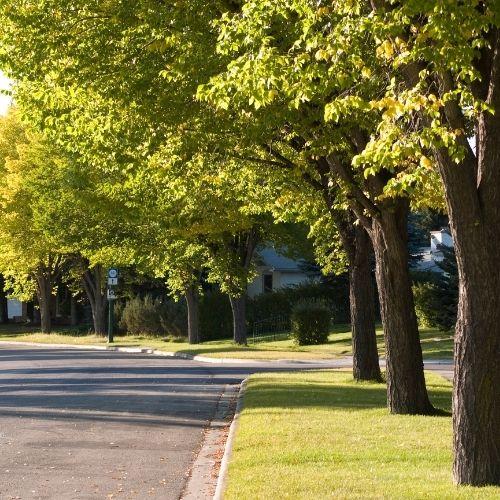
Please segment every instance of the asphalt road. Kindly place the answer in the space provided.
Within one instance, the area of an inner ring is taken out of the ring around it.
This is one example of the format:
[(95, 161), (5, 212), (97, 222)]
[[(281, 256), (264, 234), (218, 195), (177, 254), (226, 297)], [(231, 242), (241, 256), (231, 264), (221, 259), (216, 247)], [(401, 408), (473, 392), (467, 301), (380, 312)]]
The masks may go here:
[(145, 498), (177, 499), (181, 493), (190, 465), (202, 442), (203, 431), (213, 416), (219, 398), (226, 384), (237, 384), (257, 367), (247, 366), (214, 366), (188, 361), (144, 355), (85, 350), (16, 347), (0, 348), (0, 499), (58, 499)]
[[(204, 429), (210, 421), (226, 384), (237, 384), (250, 373), (256, 371), (302, 369), (314, 366), (284, 363), (278, 367), (274, 364), (214, 365), (146, 355), (87, 350), (21, 347), (0, 347), (0, 500), (17, 499), (73, 499), (134, 498), (176, 499), (180, 496), (191, 464), (202, 442)], [(324, 368), (339, 366), (337, 362), (315, 366)]]

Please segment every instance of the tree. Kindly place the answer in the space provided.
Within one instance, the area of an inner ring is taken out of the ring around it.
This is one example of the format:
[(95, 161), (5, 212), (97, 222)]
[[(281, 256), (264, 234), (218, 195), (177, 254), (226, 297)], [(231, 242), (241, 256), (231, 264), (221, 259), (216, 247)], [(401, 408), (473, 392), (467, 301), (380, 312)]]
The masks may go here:
[(247, 287), (253, 276), (253, 260), (257, 246), (260, 241), (262, 229), (256, 225), (236, 233), (224, 233), (210, 245), (212, 251), (209, 263), (209, 279), (219, 283), (223, 292), (229, 295), (233, 316), (233, 337), (236, 344), (247, 345), (246, 303)]
[(355, 380), (381, 380), (375, 325), (375, 291), (373, 275), (373, 248), (367, 232), (360, 224), (355, 224), (355, 215), (346, 208), (346, 203), (336, 199), (330, 185), (330, 179), (323, 174), (318, 181), (306, 173), (297, 176), (287, 175), (287, 179), (280, 179), (282, 193), (278, 201), (274, 206), (274, 216), (279, 220), (298, 220), (309, 225), (309, 236), (314, 243), (315, 256), (325, 274), (340, 274), (349, 271), (349, 296), (353, 345), (353, 376)]
[[(373, 59), (363, 60), (364, 48), (372, 43), (365, 33), (358, 36), (347, 51), (345, 33), (351, 20), (340, 6), (339, 12), (302, 2), (292, 5), (281, 1), (264, 7), (260, 2), (248, 1), (236, 15), (226, 15), (219, 24), (221, 32), (219, 50), (234, 57), (227, 70), (199, 89), (199, 96), (216, 104), (268, 122), (276, 120), (275, 134), (280, 132), (289, 144), (311, 166), (307, 173), (317, 179), (325, 176), (331, 193), (340, 193), (370, 235), (374, 248), (377, 267), (377, 279), (385, 337), (387, 360), (388, 404), (391, 411), (397, 413), (428, 413), (433, 411), (426, 391), (421, 350), (408, 267), (406, 218), (411, 200), (440, 196), (435, 175), (408, 183), (404, 175), (407, 165), (413, 164), (412, 157), (399, 164), (389, 162), (379, 169), (367, 169), (354, 158), (365, 150), (378, 119), (379, 111), (368, 106), (366, 101), (378, 94), (385, 82), (385, 75)], [(348, 93), (354, 84), (358, 94), (353, 100)], [(269, 152), (282, 155), (284, 151), (276, 147)]]
[(2, 120), (0, 143), (10, 145), (10, 152), (3, 147), (1, 161), (4, 173), (0, 187), (0, 210), (3, 222), (0, 234), (0, 245), (1, 249), (0, 264), (8, 288), (12, 289), (15, 295), (29, 300), (36, 291), (41, 315), (41, 328), (43, 332), (51, 332), (51, 307), (54, 285), (63, 272), (67, 262), (62, 246), (45, 231), (44, 224), (53, 216), (54, 199), (60, 191), (59, 186), (58, 164), (60, 160), (46, 142), (38, 135), (22, 126), (14, 109)]
[[(207, 249), (195, 240), (184, 240), (167, 234), (162, 237), (157, 233), (147, 231), (141, 234), (147, 237), (149, 243), (156, 241), (150, 255), (146, 260), (148, 268), (152, 269), (155, 276), (165, 278), (171, 294), (177, 300), (183, 295), (186, 301), (188, 317), (188, 340), (191, 345), (201, 342), (199, 323), (199, 307), (200, 285), (201, 276), (207, 260)], [(152, 240), (151, 236), (157, 236)]]
[[(139, 120), (134, 122), (135, 130), (145, 129), (149, 137), (148, 144), (164, 134), (172, 134), (171, 126), (191, 135), (193, 145), (218, 132), (218, 149), (225, 142), (224, 154), (233, 153), (248, 157), (244, 147), (237, 147), (242, 130), (248, 138), (250, 151), (254, 149), (254, 142), (261, 143), (262, 127), (252, 127), (253, 120), (243, 119), (235, 123), (233, 115), (215, 112), (209, 107), (192, 101), (196, 86), (223, 67), (228, 58), (215, 50), (216, 31), (212, 29), (212, 21), (228, 9), (233, 10), (238, 8), (229, 4), (193, 2), (165, 13), (161, 6), (154, 9), (149, 5), (114, 5), (113, 16), (121, 19), (119, 24), (113, 23), (108, 11), (109, 7), (83, 1), (71, 13), (55, 0), (47, 11), (35, 8), (17, 9), (14, 18), (8, 6), (4, 10), (6, 27), (4, 43), (10, 47), (5, 56), (14, 75), (36, 83), (33, 89), (29, 84), (22, 96), (23, 100), (37, 101), (42, 113), (39, 121), (53, 127), (55, 122), (62, 122), (62, 126), (73, 140), (75, 129), (82, 129), (96, 138), (99, 142), (103, 142), (102, 131), (114, 131), (116, 122), (107, 117), (117, 115), (117, 109), (124, 107), (140, 116)], [(95, 99), (91, 99), (82, 111), (81, 106), (75, 106), (75, 100), (81, 105), (83, 86), (99, 94), (99, 99), (112, 99), (116, 106), (95, 126)], [(362, 326), (372, 344), (375, 344), (373, 324)], [(61, 21), (64, 25), (65, 41), (78, 37), (79, 44), (66, 44), (60, 37)], [(79, 69), (76, 73), (67, 66), (68, 56)], [(54, 107), (54, 101), (63, 98), (64, 104)], [(205, 134), (192, 134), (192, 129), (205, 130)], [(123, 63), (131, 58), (135, 61), (133, 67)], [(47, 66), (54, 70), (58, 78), (52, 78)], [(21, 66), (16, 55), (24, 57), (25, 63)], [(88, 55), (99, 52), (97, 61)], [(31, 52), (32, 46), (38, 46), (39, 52)], [(369, 312), (356, 317), (370, 318)], [(50, 47), (51, 57), (43, 57)], [(82, 154), (87, 154), (88, 148), (82, 148)], [(158, 79), (159, 75), (166, 79), (162, 83)], [(85, 30), (81, 32), (80, 25), (85, 25)], [(375, 354), (372, 348), (372, 366)], [(123, 139), (123, 134), (113, 134)], [(30, 55), (26, 64), (26, 53)], [(11, 43), (15, 35), (16, 43)]]
[[(174, 297), (184, 293), (188, 302), (189, 323), (196, 324), (197, 320), (196, 308), (199, 289), (200, 274), (205, 271), (208, 281), (219, 284), (222, 291), (229, 295), (234, 317), (234, 341), (246, 345), (246, 319), (245, 312), (246, 290), (254, 271), (253, 259), (257, 245), (265, 237), (271, 237), (273, 224), (266, 207), (259, 202), (261, 193), (254, 189), (256, 171), (248, 167), (247, 162), (239, 159), (227, 158), (211, 151), (211, 142), (206, 142), (202, 149), (198, 146), (194, 149), (188, 136), (186, 145), (179, 137), (170, 143), (166, 142), (155, 154), (148, 163), (141, 166), (136, 172), (137, 192), (136, 206), (143, 223), (143, 238), (148, 239), (138, 245), (139, 253), (151, 255), (147, 260), (154, 266), (156, 275), (165, 277)], [(152, 257), (152, 241), (157, 255)], [(148, 201), (144, 202), (144, 192), (149, 194)], [(145, 172), (154, 172), (154, 177), (146, 176)], [(197, 334), (192, 331), (193, 342)]]
[[(500, 126), (500, 3), (492, 1), (438, 3), (434, 2), (398, 2), (372, 1), (355, 22), (356, 30), (373, 33), (375, 44), (366, 53), (367, 58), (373, 57), (391, 73), (392, 79), (373, 105), (385, 109), (376, 132), (365, 152), (364, 160), (372, 165), (379, 165), (382, 151), (395, 151), (400, 160), (408, 154), (397, 146), (404, 144), (429, 168), (437, 170), (443, 183), (460, 278), (458, 314), (455, 337), (455, 365), (453, 409), (454, 433), (454, 479), (457, 484), (500, 484), (500, 437), (494, 422), (500, 421), (500, 370), (497, 357), (500, 347), (500, 282), (498, 278), (499, 254), (496, 242), (500, 233), (500, 212), (498, 206), (500, 189), (499, 146), (497, 138)], [(473, 136), (475, 141), (475, 149), (467, 139)]]

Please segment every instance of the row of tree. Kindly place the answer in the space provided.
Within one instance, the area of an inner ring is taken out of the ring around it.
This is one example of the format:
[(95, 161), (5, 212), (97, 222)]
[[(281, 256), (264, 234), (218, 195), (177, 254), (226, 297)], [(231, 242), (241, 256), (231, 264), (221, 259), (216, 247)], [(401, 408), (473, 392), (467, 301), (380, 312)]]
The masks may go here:
[[(455, 244), (460, 283), (460, 294), (455, 338), (454, 421), (454, 480), (459, 484), (500, 484), (500, 435), (496, 428), (500, 418), (500, 332), (500, 255), (496, 243), (500, 230), (500, 144), (500, 3), (492, 0), (469, 0), (461, 2), (419, 1), (235, 0), (170, 2), (77, 0), (69, 6), (61, 0), (13, 2), (1, 0), (0, 62), (16, 83), (15, 96), (24, 119), (67, 159), (61, 192), (49, 188), (47, 205), (38, 216), (56, 224), (52, 209), (72, 217), (77, 248), (92, 264), (118, 259), (150, 267), (166, 277), (175, 293), (187, 293), (188, 304), (194, 304), (196, 284), (202, 268), (230, 294), (235, 320), (235, 340), (243, 343), (244, 291), (255, 246), (275, 230), (275, 223), (293, 220), (309, 223), (320, 261), (330, 268), (346, 262), (349, 267), (355, 374), (360, 378), (380, 378), (373, 325), (373, 302), (370, 257), (373, 247), (386, 348), (388, 407), (393, 413), (428, 414), (434, 411), (428, 397), (408, 265), (407, 215), (411, 206), (447, 207)], [(78, 183), (90, 179), (87, 206)], [(37, 182), (59, 175), (49, 170)], [(86, 255), (86, 239), (95, 255)], [(83, 227), (92, 236), (78, 237)], [(65, 199), (69, 183), (72, 195)]]
[[(20, 299), (31, 300), (35, 294), (40, 310), (42, 332), (51, 332), (53, 294), (63, 282), (76, 295), (84, 293), (92, 309), (94, 332), (104, 335), (106, 328), (106, 268), (112, 265), (130, 267), (144, 275), (164, 277), (174, 297), (184, 296), (188, 307), (189, 339), (191, 343), (199, 343), (198, 297), (203, 279), (218, 284), (229, 296), (234, 314), (234, 341), (246, 344), (245, 297), (248, 281), (252, 278), (255, 250), (258, 244), (270, 240), (280, 244), (291, 242), (296, 232), (289, 225), (273, 223), (268, 212), (244, 213), (246, 200), (238, 199), (238, 190), (246, 189), (246, 180), (219, 180), (217, 172), (202, 178), (202, 171), (194, 169), (182, 179), (181, 191), (168, 193), (169, 185), (179, 173), (150, 176), (150, 172), (129, 175), (126, 186), (120, 185), (126, 178), (120, 171), (116, 181), (112, 173), (105, 176), (77, 160), (74, 154), (55, 144), (42, 132), (22, 121), (18, 110), (14, 108), (0, 120), (1, 161), (3, 174), (0, 184), (0, 212), (4, 223), (0, 231), (0, 268), (6, 281), (5, 288)], [(134, 175), (149, 176), (138, 180)], [(156, 162), (152, 168), (160, 169)]]

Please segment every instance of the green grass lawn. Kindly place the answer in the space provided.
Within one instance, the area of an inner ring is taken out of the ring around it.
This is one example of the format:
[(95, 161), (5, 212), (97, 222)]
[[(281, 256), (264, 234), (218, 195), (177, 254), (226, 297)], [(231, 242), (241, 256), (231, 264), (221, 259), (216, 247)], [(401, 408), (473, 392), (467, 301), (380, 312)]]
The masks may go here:
[[(226, 499), (323, 499), (330, 498), (366, 499), (381, 498), (442, 499), (500, 498), (500, 488), (491, 487), (479, 489), (453, 486), (451, 480), (451, 416), (430, 417), (389, 415), (386, 408), (386, 390), (383, 384), (354, 383), (350, 375), (344, 372), (322, 371), (321, 372), (266, 374), (252, 375), (244, 399), (244, 406), (236, 436), (229, 471)], [(435, 406), (448, 411), (451, 404), (451, 384), (437, 375), (428, 374), (427, 380), (431, 398)]]
[[(115, 346), (144, 347), (150, 347), (164, 351), (181, 352), (196, 355), (204, 355), (217, 358), (226, 357), (253, 359), (327, 359), (351, 354), (351, 335), (348, 325), (337, 325), (332, 331), (328, 343), (316, 346), (297, 346), (290, 340), (285, 340), (261, 342), (244, 347), (238, 346), (229, 340), (210, 341), (194, 346), (182, 341), (166, 341), (159, 338), (140, 336), (129, 336), (115, 337)], [(14, 341), (87, 345), (105, 345), (107, 342), (105, 337), (60, 330), (49, 335), (40, 333), (34, 328), (30, 329), (16, 325), (8, 325), (0, 327), (0, 340)], [(452, 358), (453, 340), (449, 333), (445, 333), (430, 329), (421, 330), (422, 347), (425, 359)], [(380, 355), (384, 355), (384, 348), (382, 332), (380, 328), (377, 332)]]

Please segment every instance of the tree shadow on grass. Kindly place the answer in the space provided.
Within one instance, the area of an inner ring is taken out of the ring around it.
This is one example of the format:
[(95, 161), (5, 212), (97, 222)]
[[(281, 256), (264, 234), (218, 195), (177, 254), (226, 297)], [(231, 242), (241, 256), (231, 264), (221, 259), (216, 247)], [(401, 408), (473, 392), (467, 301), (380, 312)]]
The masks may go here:
[[(261, 383), (257, 380), (253, 382), (245, 398), (245, 408), (296, 408), (315, 407), (357, 411), (362, 410), (382, 409), (387, 407), (387, 394), (385, 384), (373, 383), (334, 383), (316, 383), (312, 381), (307, 383), (300, 383), (296, 382), (284, 383), (282, 378), (276, 378), (275, 384), (268, 379), (265, 383)], [(431, 384), (428, 388), (430, 398), (436, 408), (435, 416), (450, 416), (449, 410), (451, 406), (451, 388), (446, 385), (439, 385)]]

